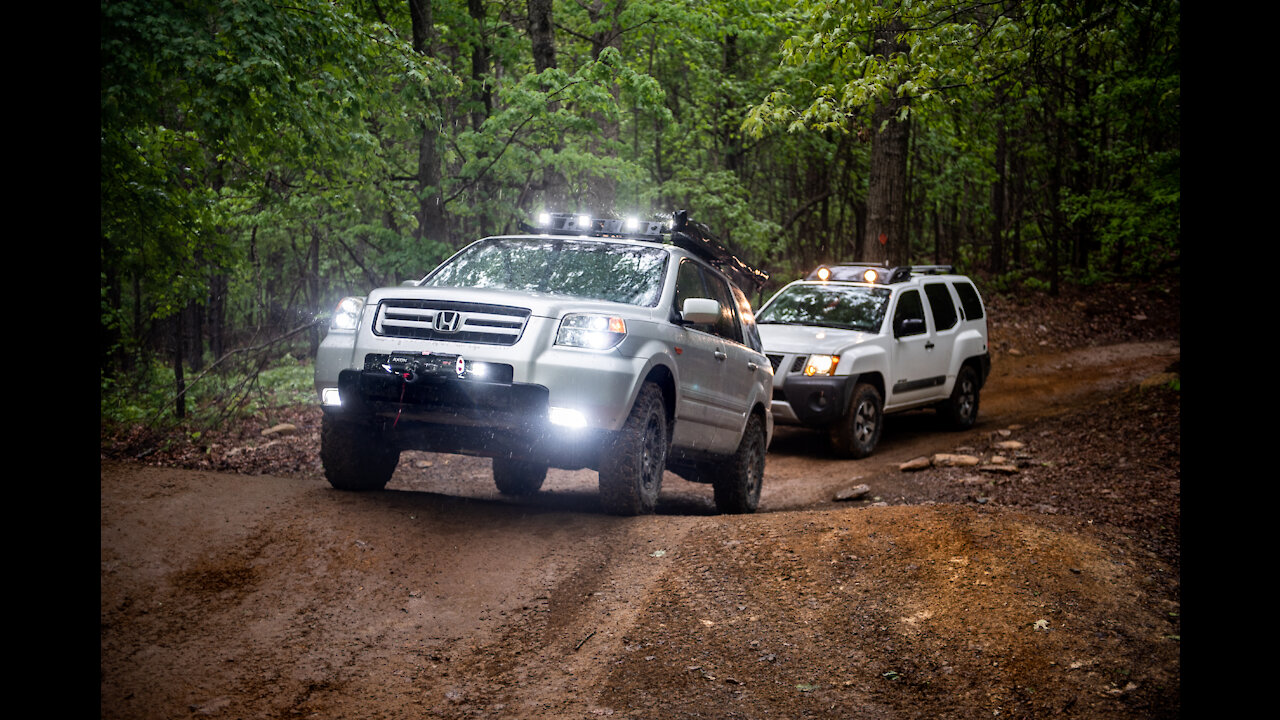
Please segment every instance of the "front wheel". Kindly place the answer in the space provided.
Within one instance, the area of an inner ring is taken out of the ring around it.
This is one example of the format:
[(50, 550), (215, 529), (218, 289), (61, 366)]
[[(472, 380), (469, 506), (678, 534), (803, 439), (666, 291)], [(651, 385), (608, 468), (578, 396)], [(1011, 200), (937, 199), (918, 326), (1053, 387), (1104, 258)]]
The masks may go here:
[(322, 417), (320, 454), (326, 477), (333, 487), (340, 490), (357, 491), (380, 490), (389, 482), (399, 461), (399, 450), (386, 442), (376, 428), (332, 419), (327, 414)]
[(883, 401), (879, 392), (873, 385), (858, 382), (854, 387), (848, 412), (836, 423), (832, 430), (832, 437), (837, 452), (843, 456), (860, 459), (871, 455), (878, 443), (883, 423)]
[(972, 366), (965, 365), (959, 370), (951, 396), (938, 407), (939, 413), (952, 430), (967, 430), (975, 424), (979, 408), (980, 386), (977, 373)]
[(713, 481), (715, 503), (719, 513), (732, 514), (752, 513), (757, 509), (761, 494), (765, 462), (766, 440), (762, 422), (758, 415), (752, 414), (748, 421), (738, 448), (726, 464), (720, 467)]
[(502, 458), (494, 458), (492, 464), (493, 477), (498, 491), (505, 495), (519, 496), (530, 495), (537, 492), (544, 483), (548, 468), (547, 464), (532, 463), (514, 459)]
[(655, 508), (665, 469), (669, 441), (665, 403), (660, 388), (652, 383), (645, 382), (623, 427), (618, 433), (612, 446), (606, 449), (599, 468), (599, 483), (602, 506), (607, 513), (618, 515), (633, 515), (651, 513)]

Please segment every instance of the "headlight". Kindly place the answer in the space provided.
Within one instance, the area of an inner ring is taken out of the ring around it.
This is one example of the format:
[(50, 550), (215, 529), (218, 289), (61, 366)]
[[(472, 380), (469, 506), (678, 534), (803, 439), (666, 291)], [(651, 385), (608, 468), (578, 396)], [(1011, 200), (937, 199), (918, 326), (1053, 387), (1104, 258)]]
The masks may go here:
[(364, 305), (364, 299), (356, 297), (345, 297), (337, 304), (330, 321), (329, 327), (330, 331), (351, 331), (356, 328)]
[(612, 348), (619, 344), (626, 335), (625, 322), (622, 317), (592, 314), (571, 314), (565, 316), (560, 325), (555, 344), (597, 350), (604, 350)]
[(824, 375), (833, 375), (839, 362), (839, 356), (825, 355), (811, 355), (807, 361), (804, 370), (805, 376)]

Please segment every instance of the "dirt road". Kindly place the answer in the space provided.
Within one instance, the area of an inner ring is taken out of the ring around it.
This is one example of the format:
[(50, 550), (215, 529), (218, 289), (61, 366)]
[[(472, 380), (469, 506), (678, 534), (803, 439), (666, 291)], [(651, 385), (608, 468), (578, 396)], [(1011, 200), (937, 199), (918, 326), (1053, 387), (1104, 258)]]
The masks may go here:
[[(236, 475), (104, 462), (101, 480), (101, 717), (106, 718), (770, 718), (1177, 717), (1179, 710), (1177, 520), (1178, 514), (1177, 401), (1133, 389), (1177, 360), (1175, 343), (1130, 343), (1063, 354), (1000, 358), (983, 398), (979, 426), (963, 434), (939, 433), (932, 412), (891, 417), (878, 452), (866, 461), (836, 460), (814, 433), (780, 429), (770, 451), (760, 512), (751, 516), (715, 516), (709, 488), (667, 474), (657, 515), (624, 519), (600, 514), (593, 472), (551, 472), (541, 494), (521, 501), (498, 496), (484, 460), (406, 452), (387, 491), (361, 494), (334, 492), (320, 476)], [(1023, 471), (1011, 480), (961, 471), (899, 472), (898, 462), (956, 448), (988, 455), (994, 438), (1025, 441)], [(836, 503), (834, 493), (857, 482), (873, 488), (861, 501)], [(1103, 466), (1089, 470), (1077, 459), (1089, 447)], [(1074, 436), (1084, 417), (1106, 432)], [(1175, 546), (1143, 544), (1145, 530)]]

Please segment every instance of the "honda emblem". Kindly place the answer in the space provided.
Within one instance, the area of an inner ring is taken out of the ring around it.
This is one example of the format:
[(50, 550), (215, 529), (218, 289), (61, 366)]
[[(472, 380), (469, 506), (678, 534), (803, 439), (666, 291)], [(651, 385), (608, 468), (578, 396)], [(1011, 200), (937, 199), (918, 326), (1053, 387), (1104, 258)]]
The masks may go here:
[(438, 331), (444, 333), (452, 333), (457, 331), (461, 323), (461, 317), (459, 312), (448, 310), (441, 310), (436, 313), (434, 320), (434, 328)]

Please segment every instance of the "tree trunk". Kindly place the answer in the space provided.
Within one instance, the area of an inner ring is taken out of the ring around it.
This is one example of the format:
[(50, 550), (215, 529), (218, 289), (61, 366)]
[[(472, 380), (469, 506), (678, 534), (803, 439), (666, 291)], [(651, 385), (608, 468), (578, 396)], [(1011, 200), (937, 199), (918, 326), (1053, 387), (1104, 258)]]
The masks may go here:
[[(892, 97), (878, 102), (873, 113), (871, 160), (867, 205), (866, 235), (858, 260), (862, 262), (906, 264), (909, 254), (909, 244), (905, 234), (905, 188), (909, 131), (907, 122), (898, 120), (898, 114), (907, 104), (907, 100), (899, 96), (896, 87), (891, 89)], [(896, 18), (875, 31), (875, 54), (887, 59), (892, 55), (907, 52), (908, 46), (897, 41), (897, 35), (905, 29), (901, 20)]]
[[(531, 41), (535, 71), (539, 73), (557, 66), (554, 25), (552, 18), (552, 0), (527, 0), (528, 33)], [(568, 183), (560, 172), (550, 165), (543, 165), (541, 175), (541, 201), (548, 210), (575, 211), (579, 208), (568, 208)], [(553, 148), (558, 151), (559, 147)]]
[[(313, 318), (315, 313), (319, 312), (320, 280), (319, 253), (320, 254), (321, 241), (319, 228), (311, 227), (311, 241), (308, 252), (309, 270), (307, 277), (307, 305)], [(313, 322), (308, 331), (310, 358), (316, 358), (321, 339), (319, 323)]]
[(203, 307), (193, 300), (188, 302), (186, 311), (189, 315), (188, 330), (185, 334), (188, 344), (187, 356), (194, 372), (199, 373), (203, 368), (203, 334), (204, 330), (203, 313)]
[(172, 344), (173, 350), (173, 367), (175, 383), (175, 415), (180, 420), (185, 418), (186, 401), (185, 396), (185, 383), (183, 371), (183, 359), (184, 334), (183, 311), (178, 311), (171, 316), (171, 323), (173, 330)]
[(215, 361), (225, 353), (225, 317), (226, 313), (225, 304), (228, 287), (227, 273), (219, 271), (213, 274), (210, 283), (209, 328), (210, 351)]
[(468, 12), (475, 26), (475, 42), (471, 58), (471, 70), (474, 89), (474, 97), (478, 105), (471, 115), (473, 129), (478, 132), (482, 124), (492, 111), (492, 94), (489, 88), (487, 77), (489, 73), (489, 50), (485, 33), (486, 10), (483, 0), (468, 0)]
[(552, 20), (552, 0), (527, 0), (528, 20), (528, 32), (531, 40), (535, 71), (539, 73), (549, 68), (556, 67), (556, 51), (554, 37), (554, 28)]
[[(423, 112), (423, 118), (420, 123), (417, 181), (417, 195), (419, 199), (419, 224), (417, 238), (447, 242), (441, 182), (442, 178), (440, 157), (438, 151), (440, 133), (427, 112)], [(434, 34), (433, 8), (430, 0), (409, 0), (414, 51), (422, 55), (429, 55)]]
[[(1006, 271), (1004, 234), (1007, 226), (1006, 203), (1008, 141), (1005, 118), (998, 113), (996, 117), (995, 176), (991, 194), (992, 210), (992, 248), (990, 260), (990, 270), (998, 276)], [(995, 99), (995, 107), (1003, 107), (1005, 100), (1004, 88), (996, 88)]]

